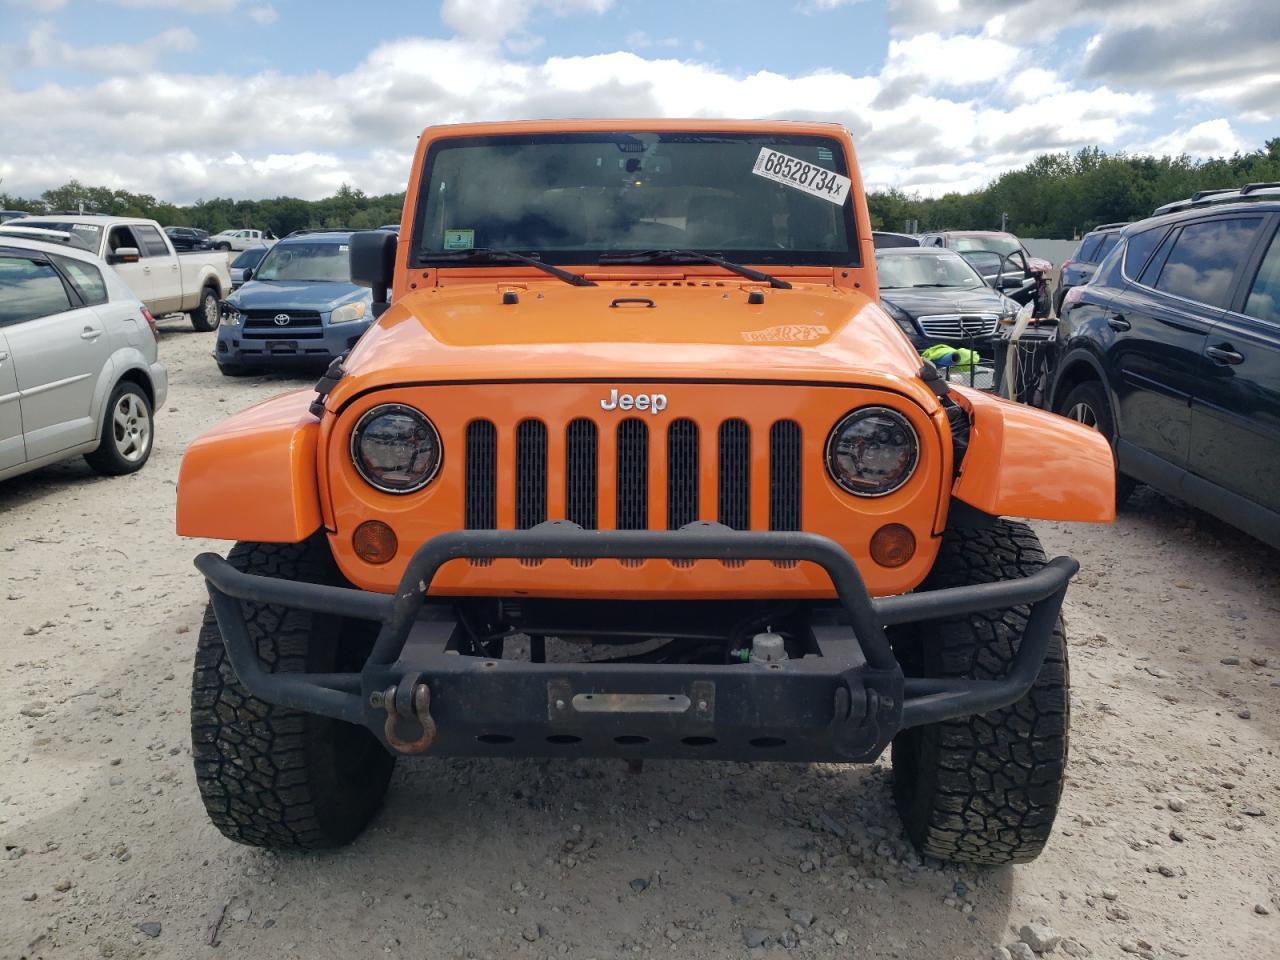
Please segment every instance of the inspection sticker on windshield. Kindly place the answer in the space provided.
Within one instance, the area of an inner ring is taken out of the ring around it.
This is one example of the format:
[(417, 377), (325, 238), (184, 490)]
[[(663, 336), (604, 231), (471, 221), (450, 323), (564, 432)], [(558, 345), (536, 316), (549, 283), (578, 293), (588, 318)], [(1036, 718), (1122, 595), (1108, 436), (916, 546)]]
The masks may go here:
[(833, 171), (809, 163), (763, 146), (752, 169), (752, 173), (827, 200), (838, 205), (843, 204), (851, 187), (851, 180)]
[(470, 250), (474, 248), (474, 229), (445, 229), (442, 248), (447, 251), (456, 250)]

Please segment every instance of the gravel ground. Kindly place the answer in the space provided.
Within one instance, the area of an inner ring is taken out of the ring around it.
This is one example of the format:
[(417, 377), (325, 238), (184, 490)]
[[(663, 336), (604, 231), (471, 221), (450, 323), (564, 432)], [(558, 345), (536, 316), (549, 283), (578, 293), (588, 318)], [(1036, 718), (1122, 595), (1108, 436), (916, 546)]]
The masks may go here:
[(1033, 957), (1032, 946), (1064, 956), (1234, 958), (1276, 957), (1280, 940), (1280, 718), (1280, 555), (1198, 513), (1143, 490), (1113, 528), (1039, 523), (1049, 553), (1071, 552), (1084, 566), (1066, 601), (1074, 679), (1072, 756), (1062, 812), (1050, 847), (1035, 864), (978, 871), (920, 861), (907, 846), (891, 807), (889, 767), (650, 763), (637, 775), (620, 762), (419, 761), (400, 764), (385, 811), (350, 849), (317, 856), (277, 856), (229, 844), (206, 821), (194, 786), (187, 731), (190, 669), (205, 592), (189, 561), (201, 549), (226, 547), (173, 536), (174, 485), (182, 449), (195, 434), (234, 410), (303, 381), (220, 378), (208, 354), (212, 339), (170, 323), (160, 344), (173, 384), (150, 465), (133, 477), (103, 480), (75, 461), (0, 484), (0, 957), (19, 957), (392, 957)]

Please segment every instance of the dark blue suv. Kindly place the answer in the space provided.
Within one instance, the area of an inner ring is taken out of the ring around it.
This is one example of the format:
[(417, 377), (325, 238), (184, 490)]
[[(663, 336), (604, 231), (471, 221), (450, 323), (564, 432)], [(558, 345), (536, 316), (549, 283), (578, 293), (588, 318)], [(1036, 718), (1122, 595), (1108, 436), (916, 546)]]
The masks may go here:
[(1073, 255), (1062, 263), (1058, 285), (1053, 300), (1055, 314), (1060, 317), (1065, 296), (1070, 289), (1088, 282), (1099, 264), (1103, 262), (1119, 240), (1121, 232), (1128, 223), (1114, 223), (1097, 226), (1084, 236)]
[(1280, 548), (1280, 184), (1257, 184), (1163, 207), (1169, 212), (1124, 227), (1119, 241), (1089, 283), (1067, 293), (1060, 328), (1061, 351), (1050, 395), (1053, 410), (1098, 428), (1113, 442), (1120, 474), (1118, 492), (1122, 498), (1138, 480), (1211, 513)]
[(350, 278), (349, 251), (350, 231), (298, 231), (273, 245), (255, 269), (244, 270), (245, 282), (225, 300), (214, 354), (222, 374), (233, 376), (265, 368), (295, 367), (316, 368), (347, 352), (373, 322), (371, 289), (355, 285)]

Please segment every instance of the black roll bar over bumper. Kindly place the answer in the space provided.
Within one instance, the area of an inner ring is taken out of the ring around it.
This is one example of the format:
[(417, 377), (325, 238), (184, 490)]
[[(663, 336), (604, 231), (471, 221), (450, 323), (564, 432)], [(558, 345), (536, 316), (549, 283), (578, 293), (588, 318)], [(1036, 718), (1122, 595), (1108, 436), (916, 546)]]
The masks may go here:
[[(705, 522), (674, 531), (595, 531), (559, 520), (520, 531), (471, 530), (447, 532), (426, 542), (410, 558), (394, 595), (245, 574), (214, 553), (200, 554), (195, 565), (205, 577), (229, 660), (244, 688), (262, 701), (368, 726), (393, 750), (437, 755), (602, 756), (828, 761), (873, 761), (899, 730), (1004, 707), (1029, 691), (1044, 661), (1069, 580), (1079, 568), (1076, 560), (1060, 556), (1025, 578), (872, 599), (851, 556), (831, 539), (813, 533), (737, 531)], [(822, 566), (834, 586), (842, 613), (810, 627), (806, 656), (769, 664), (539, 663), (459, 655), (463, 629), (436, 604), (425, 605), (427, 590), (442, 565), (453, 560), (486, 558), (748, 559), (810, 562)], [(1030, 611), (1018, 651), (1005, 677), (994, 680), (905, 678), (885, 627), (1026, 605)], [(261, 662), (247, 628), (242, 601), (378, 622), (382, 626), (362, 671), (342, 674), (273, 673)]]

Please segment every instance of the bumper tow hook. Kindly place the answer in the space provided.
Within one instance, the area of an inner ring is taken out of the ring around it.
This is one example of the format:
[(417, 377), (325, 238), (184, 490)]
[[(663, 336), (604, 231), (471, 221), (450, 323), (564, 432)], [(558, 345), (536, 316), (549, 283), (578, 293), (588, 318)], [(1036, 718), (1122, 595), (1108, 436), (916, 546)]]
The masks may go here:
[[(398, 687), (391, 687), (380, 693), (374, 693), (370, 698), (370, 706), (384, 708), (387, 714), (384, 726), (384, 736), (388, 744), (402, 754), (417, 754), (425, 751), (433, 744), (437, 731), (436, 724), (430, 713), (430, 689), (426, 683), (417, 682), (412, 685), (411, 696), (402, 698), (410, 702), (404, 705), (407, 709), (398, 709)], [(414, 740), (403, 740), (398, 736), (397, 727), (401, 720), (415, 722), (421, 727), (421, 735)], [(401, 686), (406, 686), (402, 680)]]

